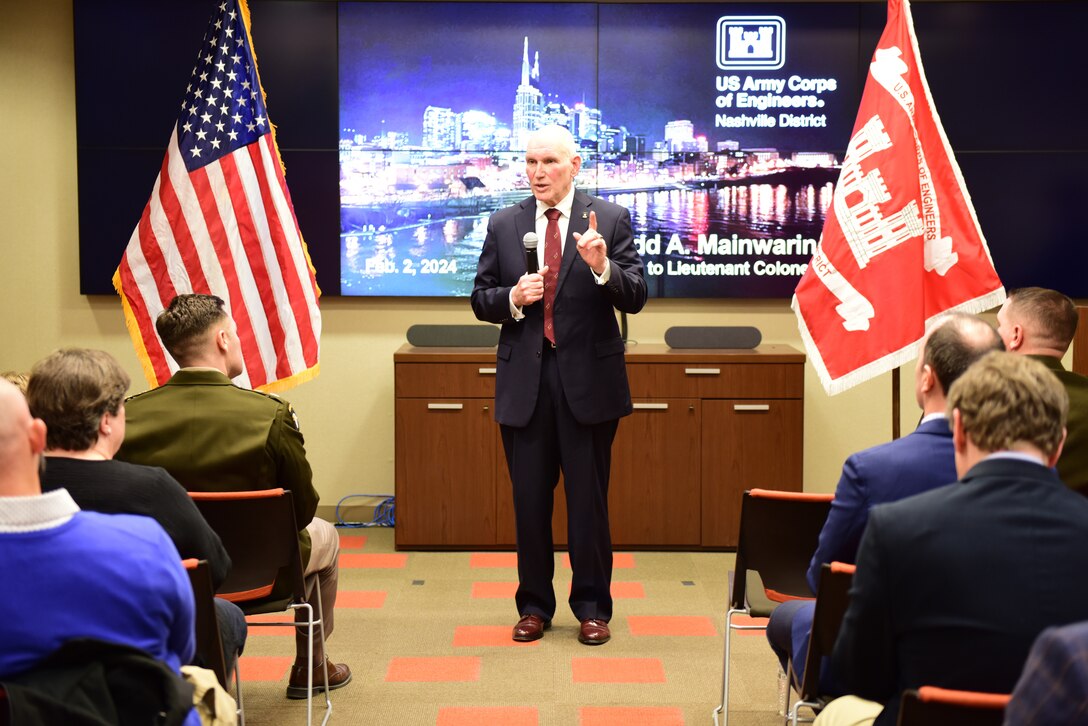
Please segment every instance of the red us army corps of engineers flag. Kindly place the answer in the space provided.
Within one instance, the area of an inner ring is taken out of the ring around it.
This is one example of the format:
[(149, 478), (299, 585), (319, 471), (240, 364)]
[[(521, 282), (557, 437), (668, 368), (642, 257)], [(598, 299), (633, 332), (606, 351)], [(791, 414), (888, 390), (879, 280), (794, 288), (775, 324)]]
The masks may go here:
[(160, 343), (153, 320), (176, 294), (195, 292), (215, 294), (224, 299), (238, 328), (246, 368), (238, 383), (265, 390), (282, 390), (317, 374), (321, 322), (314, 271), (294, 213), (272, 127), (268, 117), (249, 35), (249, 12), (244, 0), (221, 3), (204, 37), (158, 178), (112, 281), (122, 299), (127, 325), (151, 386), (163, 384), (177, 367)]
[(980, 312), (1002, 304), (1005, 297), (959, 169), (938, 118), (921, 65), (908, 0), (889, 0), (887, 25), (875, 51), (857, 117), (817, 250), (796, 289), (792, 304), (808, 354), (828, 394), (836, 394), (913, 359), (928, 322), (946, 311)]

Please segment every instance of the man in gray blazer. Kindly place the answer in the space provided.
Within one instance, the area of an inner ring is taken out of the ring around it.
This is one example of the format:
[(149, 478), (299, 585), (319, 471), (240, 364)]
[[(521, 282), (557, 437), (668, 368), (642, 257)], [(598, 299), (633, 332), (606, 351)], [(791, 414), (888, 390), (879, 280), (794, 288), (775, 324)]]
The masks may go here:
[[(500, 425), (513, 489), (518, 549), (519, 587), (515, 598), (520, 618), (512, 633), (515, 641), (537, 640), (549, 626), (557, 605), (553, 588), (554, 558), (551, 525), (553, 491), (562, 470), (568, 511), (568, 543), (573, 575), (569, 605), (580, 623), (579, 641), (599, 645), (610, 638), (612, 557), (607, 508), (611, 448), (619, 418), (632, 412), (621, 337), (614, 310), (637, 314), (648, 298), (642, 262), (635, 248), (629, 212), (624, 207), (575, 191), (573, 183), (581, 167), (581, 157), (569, 130), (554, 126), (538, 130), (529, 137), (525, 159), (533, 196), (491, 215), (470, 301), (478, 319), (502, 325), (497, 352), (495, 419)], [(530, 233), (542, 241), (535, 253), (538, 272), (530, 272), (523, 239)]]

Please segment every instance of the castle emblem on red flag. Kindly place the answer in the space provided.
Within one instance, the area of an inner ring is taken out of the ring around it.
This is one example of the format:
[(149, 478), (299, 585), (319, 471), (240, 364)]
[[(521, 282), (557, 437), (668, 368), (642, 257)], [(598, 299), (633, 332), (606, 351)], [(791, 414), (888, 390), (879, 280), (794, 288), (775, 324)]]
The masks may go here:
[(979, 312), (1000, 305), (1005, 296), (958, 167), (934, 107), (921, 64), (907, 0), (889, 0), (888, 22), (871, 62), (857, 118), (818, 248), (796, 289), (792, 304), (808, 353), (828, 394), (838, 393), (914, 358), (928, 323), (947, 311)]

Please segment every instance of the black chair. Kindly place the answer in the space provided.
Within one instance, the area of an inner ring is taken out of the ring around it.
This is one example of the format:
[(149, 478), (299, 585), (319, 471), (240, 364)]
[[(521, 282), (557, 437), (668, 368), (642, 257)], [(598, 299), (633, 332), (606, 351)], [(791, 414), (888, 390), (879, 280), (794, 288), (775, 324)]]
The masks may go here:
[[(211, 579), (210, 568), (207, 561), (190, 558), (181, 561), (187, 571), (194, 594), (195, 612), (196, 650), (195, 663), (214, 672), (221, 686), (229, 691), (230, 687), (230, 678), (219, 629), (214, 599), (215, 595)], [(241, 685), (237, 661), (238, 654), (234, 653), (231, 657), (235, 660), (234, 679), (235, 695), (238, 707), (237, 711), (240, 725), (244, 726), (244, 714)]]
[[(306, 612), (306, 621), (285, 622), (247, 621), (249, 626), (306, 627), (308, 635), (307, 725), (312, 724), (313, 648), (316, 627), (324, 653), (324, 631), (322, 619), (316, 616), (308, 597), (290, 491), (279, 489), (237, 492), (190, 492), (191, 497), (208, 523), (219, 536), (232, 561), (231, 572), (215, 594), (238, 605), (247, 616), (292, 610)], [(323, 669), (326, 706), (323, 724), (327, 723), (332, 710), (326, 665)], [(315, 575), (314, 596), (321, 612), (320, 586)]]
[(743, 492), (740, 527), (732, 589), (726, 617), (721, 703), (713, 711), (714, 724), (728, 724), (728, 697), (731, 630), (767, 629), (765, 625), (742, 625), (733, 623), (733, 616), (767, 617), (780, 603), (790, 599), (814, 599), (805, 577), (808, 565), (817, 546), (819, 534), (827, 517), (833, 495), (756, 489)]
[(932, 686), (923, 686), (903, 692), (897, 726), (999, 726), (1003, 725), (1005, 709), (1012, 694), (1004, 694), (946, 689)]
[(822, 566), (813, 616), (813, 621), (802, 681), (798, 682), (791, 659), (789, 666), (790, 685), (799, 693), (797, 702), (790, 708), (790, 690), (787, 688), (785, 708), (790, 724), (794, 726), (800, 721), (800, 708), (808, 708), (815, 714), (834, 696), (824, 696), (820, 691), (820, 676), (823, 657), (830, 655), (835, 643), (841, 623), (849, 602), (849, 590), (856, 566), (833, 561)]

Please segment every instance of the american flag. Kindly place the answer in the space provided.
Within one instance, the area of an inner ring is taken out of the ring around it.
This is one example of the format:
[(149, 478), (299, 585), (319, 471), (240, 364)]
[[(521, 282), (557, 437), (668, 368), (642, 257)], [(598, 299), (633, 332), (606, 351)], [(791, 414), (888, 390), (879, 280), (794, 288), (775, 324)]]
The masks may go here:
[(215, 294), (224, 299), (238, 327), (246, 367), (237, 384), (265, 390), (282, 390), (317, 375), (321, 322), (314, 270), (294, 214), (272, 125), (269, 121), (249, 35), (249, 12), (244, 0), (228, 0), (219, 5), (204, 37), (156, 183), (112, 281), (121, 297), (128, 328), (150, 384), (162, 385), (177, 367), (158, 339), (153, 320), (177, 294), (192, 292)]

